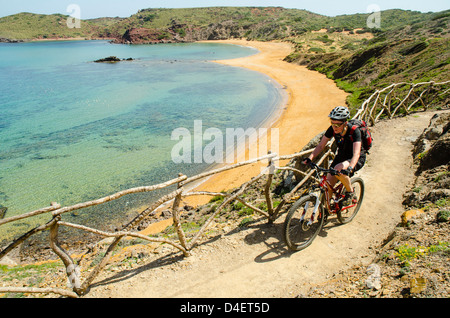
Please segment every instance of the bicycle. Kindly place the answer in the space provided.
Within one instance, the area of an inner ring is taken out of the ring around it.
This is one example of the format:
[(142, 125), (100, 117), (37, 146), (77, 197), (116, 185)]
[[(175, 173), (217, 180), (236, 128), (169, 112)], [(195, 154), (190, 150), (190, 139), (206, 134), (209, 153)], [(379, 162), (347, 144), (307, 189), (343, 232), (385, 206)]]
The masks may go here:
[[(325, 169), (320, 167), (313, 163), (309, 163), (311, 167), (315, 169), (317, 177), (319, 181), (318, 185), (313, 185), (308, 194), (301, 197), (295, 202), (289, 210), (284, 223), (284, 231), (283, 231), (285, 242), (289, 248), (294, 251), (299, 251), (309, 246), (321, 230), (328, 219), (329, 215), (336, 215), (338, 220), (342, 224), (346, 224), (353, 220), (360, 208), (364, 197), (364, 181), (359, 177), (351, 178), (351, 184), (356, 194), (357, 200), (353, 199), (350, 205), (346, 206), (342, 203), (346, 192), (344, 185), (339, 181), (333, 188), (327, 179), (327, 173), (334, 175), (342, 173), (334, 169)], [(331, 196), (328, 190), (332, 191)]]

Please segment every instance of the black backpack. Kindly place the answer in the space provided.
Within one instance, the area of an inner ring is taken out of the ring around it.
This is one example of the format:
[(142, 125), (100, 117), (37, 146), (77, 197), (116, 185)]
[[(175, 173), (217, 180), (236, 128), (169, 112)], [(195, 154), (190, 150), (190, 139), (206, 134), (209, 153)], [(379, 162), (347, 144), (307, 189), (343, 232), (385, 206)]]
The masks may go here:
[(373, 139), (368, 127), (364, 121), (362, 120), (357, 119), (353, 119), (349, 121), (351, 127), (349, 132), (349, 136), (353, 142), (353, 134), (357, 127), (358, 128), (359, 128), (361, 132), (362, 146), (366, 153), (371, 149), (372, 145)]

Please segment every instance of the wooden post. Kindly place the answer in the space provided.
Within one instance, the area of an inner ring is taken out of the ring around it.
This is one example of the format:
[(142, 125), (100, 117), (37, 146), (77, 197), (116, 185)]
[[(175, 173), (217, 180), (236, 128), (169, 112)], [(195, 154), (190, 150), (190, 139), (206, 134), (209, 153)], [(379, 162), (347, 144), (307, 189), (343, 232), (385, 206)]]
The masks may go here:
[[(270, 187), (272, 183), (273, 177), (275, 170), (275, 165), (274, 165), (272, 157), (271, 156), (268, 160), (268, 168), (269, 166), (268, 175), (268, 179), (265, 186), (265, 196), (267, 205), (267, 209), (269, 216), (268, 223), (271, 224), (273, 223), (273, 204), (271, 194)], [(268, 150), (268, 155), (270, 155), (272, 151)]]
[(123, 236), (119, 236), (118, 238), (117, 236), (109, 247), (102, 260), (86, 279), (81, 287), (81, 294), (85, 294), (90, 286), (90, 285), (93, 280), (108, 263), (110, 258), (111, 257), (114, 250), (119, 243)]
[[(176, 229), (180, 243), (184, 248), (185, 249), (183, 252), (184, 256), (189, 256), (188, 248), (187, 247), (185, 234), (181, 226), (179, 211), (179, 208), (182, 198), (182, 186), (179, 182), (177, 188), (181, 190), (177, 196), (175, 197), (172, 209), (172, 212), (174, 228)], [(179, 173), (179, 177), (183, 176), (183, 174)]]
[(81, 295), (82, 293), (81, 284), (80, 273), (77, 266), (67, 252), (59, 245), (58, 240), (58, 229), (59, 227), (58, 222), (61, 218), (60, 214), (53, 217), (57, 220), (55, 223), (54, 221), (50, 227), (50, 246), (55, 253), (60, 257), (64, 264), (66, 268), (66, 273), (69, 280), (72, 286), (72, 289), (76, 294)]

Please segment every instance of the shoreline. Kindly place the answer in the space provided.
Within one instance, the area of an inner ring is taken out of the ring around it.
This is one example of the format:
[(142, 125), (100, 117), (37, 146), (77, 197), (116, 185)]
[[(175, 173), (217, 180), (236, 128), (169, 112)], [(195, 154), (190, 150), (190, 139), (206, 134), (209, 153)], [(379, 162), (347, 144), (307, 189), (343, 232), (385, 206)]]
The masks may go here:
[[(288, 155), (299, 151), (314, 137), (329, 126), (327, 116), (334, 107), (341, 105), (345, 105), (345, 101), (348, 94), (338, 88), (333, 80), (329, 79), (324, 75), (314, 71), (308, 70), (305, 66), (295, 65), (282, 60), (294, 50), (289, 43), (281, 42), (264, 42), (241, 40), (214, 40), (212, 41), (200, 41), (204, 43), (218, 43), (238, 45), (258, 49), (258, 53), (247, 57), (224, 60), (217, 60), (212, 62), (235, 67), (242, 67), (265, 74), (285, 89), (287, 97), (281, 106), (281, 110), (275, 110), (272, 115), (262, 123), (261, 127), (268, 124), (268, 134), (270, 135), (270, 128), (278, 128), (279, 134), (278, 155)], [(204, 191), (217, 192), (226, 191), (238, 187), (260, 173), (265, 164), (261, 163), (249, 165), (222, 172), (207, 178), (193, 188), (197, 191)], [(212, 197), (203, 195), (201, 196), (191, 196), (183, 199), (183, 204), (196, 207), (208, 203)], [(146, 235), (158, 233), (171, 223), (171, 218), (150, 225), (140, 233)], [(238, 162), (248, 160), (248, 146), (245, 153), (237, 154)], [(266, 137), (270, 141), (270, 136)], [(268, 150), (272, 147), (268, 146)]]
[[(282, 60), (293, 51), (291, 44), (280, 42), (264, 42), (241, 40), (213, 40), (206, 43), (219, 43), (239, 45), (258, 49), (259, 53), (247, 57), (225, 60), (218, 60), (213, 62), (236, 67), (242, 67), (265, 74), (274, 80), (287, 91), (287, 100), (280, 115), (275, 111), (273, 116), (267, 119), (265, 124), (270, 123), (269, 128), (279, 128), (279, 155), (285, 155), (297, 152), (321, 131), (325, 130), (329, 126), (327, 117), (331, 109), (339, 105), (345, 105), (345, 100), (348, 94), (338, 88), (333, 81), (320, 73), (309, 70), (305, 67), (288, 63)], [(217, 192), (229, 190), (239, 186), (258, 174), (262, 165), (252, 165), (227, 171), (213, 176), (196, 189), (204, 191), (208, 190)], [(245, 154), (238, 154), (238, 162), (248, 160), (244, 157), (248, 155), (248, 148)], [(196, 202), (207, 202), (211, 199), (207, 197), (203, 200), (190, 200)], [(303, 125), (308, 122), (308, 126)]]

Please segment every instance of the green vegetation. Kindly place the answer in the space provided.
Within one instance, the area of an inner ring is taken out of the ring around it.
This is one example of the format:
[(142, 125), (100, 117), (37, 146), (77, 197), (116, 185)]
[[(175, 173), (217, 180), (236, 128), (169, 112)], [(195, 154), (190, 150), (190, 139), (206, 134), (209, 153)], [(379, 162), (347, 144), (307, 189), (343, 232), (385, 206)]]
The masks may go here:
[(9, 16), (0, 18), (0, 38), (15, 39), (19, 39), (23, 40), (28, 39), (41, 39), (64, 38), (90, 38), (95, 34), (100, 32), (101, 28), (101, 24), (96, 24), (89, 21), (81, 21), (80, 23), (81, 28), (69, 28), (67, 25), (68, 16), (60, 14), (47, 15), (28, 13), (20, 13)]
[[(382, 29), (372, 33), (340, 32), (327, 30), (328, 37), (321, 36), (311, 33), (303, 37), (303, 42), (298, 46), (299, 40), (295, 38), (296, 50), (285, 59), (289, 62), (305, 65), (310, 69), (318, 71), (325, 74), (336, 82), (338, 86), (350, 94), (346, 103), (352, 108), (357, 108), (376, 89), (398, 82), (407, 82), (444, 81), (449, 79), (450, 49), (450, 12), (420, 14), (416, 12), (396, 10), (389, 10), (381, 12), (382, 20)], [(352, 21), (356, 22), (358, 15), (346, 16)], [(321, 52), (315, 48), (322, 48)], [(336, 17), (337, 21), (342, 18)], [(323, 45), (318, 46), (321, 41)]]
[(34, 275), (39, 276), (39, 275), (47, 272), (52, 269), (63, 267), (62, 262), (58, 261), (56, 262), (52, 262), (46, 263), (39, 265), (28, 265), (11, 267), (4, 265), (0, 265), (0, 276), (3, 281), (9, 281), (15, 279), (22, 279), (28, 277), (32, 278)]
[(445, 197), (438, 200), (433, 203), (426, 204), (425, 206), (421, 207), (425, 212), (433, 208), (448, 208), (450, 205), (450, 198), (446, 197)]
[(449, 243), (447, 242), (438, 242), (438, 245), (430, 245), (429, 247), (419, 246), (411, 246), (407, 243), (396, 248), (397, 251), (395, 255), (404, 267), (410, 267), (410, 261), (416, 258), (424, 256), (431, 253), (438, 253), (440, 252), (448, 254), (450, 252)]
[[(41, 283), (45, 281), (46, 277), (50, 275), (53, 279), (58, 276), (58, 271), (64, 271), (64, 266), (62, 261), (52, 261), (41, 264), (33, 265), (20, 265), (12, 267), (4, 265), (0, 265), (0, 281), (4, 282), (8, 282), (21, 281), (26, 282), (27, 287), (39, 287)], [(22, 298), (26, 296), (22, 293), (12, 294), (6, 293), (8, 294), (0, 294), (0, 298), (13, 297), (18, 298)]]

